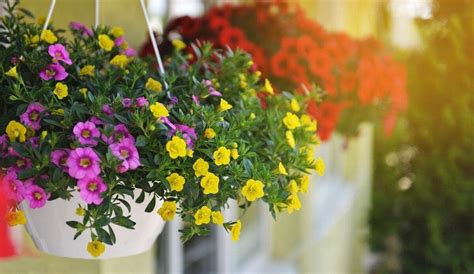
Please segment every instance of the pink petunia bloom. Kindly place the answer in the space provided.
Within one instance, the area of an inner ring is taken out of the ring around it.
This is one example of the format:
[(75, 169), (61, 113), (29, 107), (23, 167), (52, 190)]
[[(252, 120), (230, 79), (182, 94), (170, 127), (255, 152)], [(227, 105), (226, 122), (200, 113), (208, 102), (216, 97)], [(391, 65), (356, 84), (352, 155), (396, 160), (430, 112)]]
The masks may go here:
[(200, 106), (200, 102), (198, 96), (194, 95), (192, 95), (192, 99), (194, 103), (198, 106)]
[(125, 42), (125, 38), (122, 36), (117, 38), (116, 38), (114, 42), (116, 44), (114, 45), (118, 47), (120, 46)]
[(6, 134), (2, 134), (4, 135), (0, 135), (0, 157), (2, 157), (7, 153), (8, 143), (8, 138)]
[(198, 139), (197, 138), (197, 136), (195, 132), (195, 129), (188, 126), (184, 124), (178, 124), (175, 129), (173, 129), (168, 132), (168, 136), (172, 136), (175, 135), (176, 131), (180, 131), (182, 134), (185, 140), (188, 147), (192, 149), (194, 145), (194, 140)]
[(129, 108), (131, 107), (133, 102), (131, 98), (125, 98), (122, 100), (122, 104), (124, 108)]
[(27, 140), (27, 143), (31, 145), (31, 147), (36, 149), (39, 148), (40, 141), (40, 137), (36, 136), (37, 137), (31, 137), (31, 138)]
[(122, 161), (117, 170), (121, 173), (138, 168), (140, 165), (139, 155), (135, 145), (134, 141), (128, 138), (124, 138), (120, 143), (115, 143), (110, 145), (110, 149), (113, 155)]
[(26, 188), (25, 193), (25, 198), (28, 202), (29, 203), (29, 207), (33, 209), (43, 207), (45, 204), (50, 195), (45, 193), (44, 189), (34, 184), (31, 184)]
[(69, 156), (67, 160), (68, 174), (72, 177), (78, 179), (89, 178), (93, 178), (99, 175), (101, 171), (100, 164), (100, 159), (96, 153), (92, 148), (76, 148), (70, 152)]
[(102, 120), (101, 120), (97, 117), (96, 116), (92, 116), (89, 120), (91, 122), (95, 124), (96, 125), (102, 125), (104, 124)]
[(103, 134), (101, 137), (103, 141), (107, 143), (108, 144), (117, 143), (121, 142), (124, 138), (130, 139), (134, 142), (135, 142), (135, 138), (131, 135), (126, 125), (122, 124), (117, 124), (114, 128), (112, 135), (108, 137)]
[(55, 150), (51, 152), (51, 159), (52, 163), (61, 168), (64, 172), (68, 172), (67, 160), (69, 155), (70, 151), (69, 149), (58, 149), (60, 150)]
[(65, 63), (66, 64), (70, 65), (72, 64), (72, 60), (71, 60), (68, 52), (65, 47), (61, 44), (57, 43), (59, 44), (54, 44), (49, 46), (48, 49), (48, 54), (53, 58), (53, 62), (55, 63), (59, 63), (61, 61)]
[(93, 204), (100, 205), (104, 199), (100, 195), (107, 190), (107, 186), (100, 177), (96, 177), (79, 179), (77, 184), (79, 188), (81, 198), (88, 204)]
[(40, 71), (39, 75), (42, 79), (46, 81), (50, 80), (54, 78), (57, 81), (61, 81), (67, 78), (68, 74), (65, 69), (64, 67), (57, 63), (54, 63), (50, 64), (44, 69)]
[(141, 97), (136, 98), (136, 103), (137, 107), (144, 107), (149, 105), (149, 103), (147, 99), (145, 97), (141, 96)]
[(114, 114), (112, 107), (109, 105), (107, 104), (102, 106), (102, 110), (106, 115), (111, 116)]
[(17, 175), (16, 172), (10, 171), (5, 176), (3, 182), (3, 186), (8, 199), (14, 201), (18, 203), (24, 200), (25, 190), (25, 186), (24, 188), (23, 182), (17, 179)]
[(128, 57), (133, 57), (137, 55), (137, 54), (136, 50), (130, 47), (128, 48), (127, 49), (123, 51), (123, 55), (124, 54)]
[(73, 129), (73, 132), (75, 136), (79, 138), (79, 142), (83, 145), (87, 145), (96, 146), (98, 143), (97, 139), (100, 137), (100, 132), (99, 130), (94, 123), (87, 121), (85, 122), (80, 122), (75, 125)]
[(30, 103), (24, 113), (20, 115), (20, 121), (25, 125), (35, 130), (39, 130), (41, 126), (40, 124), (41, 120), (41, 115), (45, 110), (45, 109), (41, 104), (37, 103)]
[(70, 22), (69, 27), (73, 30), (75, 30), (83, 33), (81, 34), (86, 37), (91, 36), (93, 36), (93, 32), (92, 30), (81, 23), (77, 22)]
[(13, 165), (8, 168), (9, 171), (20, 172), (26, 169), (28, 169), (32, 167), (32, 163), (31, 159), (20, 156), (13, 148), (9, 148), (8, 151), (7, 156), (8, 154), (7, 158), (16, 158), (16, 159), (13, 163)]
[(214, 96), (221, 97), (222, 95), (222, 93), (221, 93), (215, 89), (213, 84), (212, 81), (208, 80), (203, 80), (203, 84), (207, 87), (210, 96)]

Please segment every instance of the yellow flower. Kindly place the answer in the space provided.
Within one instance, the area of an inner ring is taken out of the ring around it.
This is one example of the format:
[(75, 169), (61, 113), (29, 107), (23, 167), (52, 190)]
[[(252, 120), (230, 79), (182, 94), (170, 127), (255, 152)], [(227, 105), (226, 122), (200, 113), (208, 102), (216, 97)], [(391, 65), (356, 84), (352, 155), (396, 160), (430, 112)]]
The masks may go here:
[(204, 189), (203, 193), (206, 194), (214, 194), (218, 193), (219, 189), (219, 180), (220, 180), (216, 175), (211, 172), (208, 172), (201, 180), (200, 184), (203, 189)]
[(299, 189), (299, 188), (295, 180), (290, 180), (290, 181), (287, 187), (288, 192), (292, 193), (290, 194), (294, 194), (298, 193)]
[(51, 44), (55, 43), (58, 39), (55, 35), (51, 30), (45, 29), (47, 30), (42, 31), (41, 36), (41, 40), (45, 41), (46, 43)]
[(18, 78), (17, 68), (18, 67), (14, 66), (4, 74), (7, 76), (9, 76), (14, 78)]
[(68, 96), (68, 86), (64, 84), (60, 83), (57, 83), (53, 92), (58, 98), (60, 100)]
[(53, 115), (64, 116), (64, 109), (60, 109), (62, 108), (54, 110), (52, 112)]
[(155, 80), (152, 78), (148, 78), (148, 79), (145, 85), (145, 88), (155, 92), (159, 92), (162, 91), (162, 85), (159, 81)]
[(158, 102), (157, 102), (150, 106), (150, 111), (153, 113), (154, 117), (160, 119), (158, 118), (167, 117), (169, 116), (169, 113), (166, 107), (162, 104)]
[(306, 130), (308, 131), (315, 132), (317, 129), (317, 121), (313, 119), (309, 116), (305, 114), (303, 114), (300, 119), (302, 125), (305, 126)]
[(212, 222), (219, 225), (223, 225), (224, 221), (224, 217), (222, 213), (218, 211), (213, 211), (211, 215), (212, 219)]
[(196, 225), (207, 224), (211, 221), (211, 217), (212, 211), (207, 206), (203, 206), (199, 210), (198, 209), (194, 215)]
[(298, 102), (294, 97), (293, 99), (291, 99), (290, 105), (291, 109), (295, 112), (299, 112), (301, 109), (301, 108)]
[(76, 212), (75, 210), (76, 215), (80, 216), (84, 216), (85, 214), (85, 209), (80, 206), (76, 209)]
[(94, 75), (95, 66), (93, 65), (87, 65), (82, 68), (81, 69), (79, 74), (81, 75), (79, 76), (85, 76), (83, 75), (92, 76)]
[(231, 152), (230, 150), (222, 146), (218, 148), (213, 154), (214, 161), (217, 166), (224, 165), (228, 165), (230, 162), (230, 156)]
[(321, 176), (323, 176), (325, 172), (325, 166), (324, 162), (321, 158), (317, 158), (316, 160), (315, 167), (316, 172)]
[(20, 143), (21, 142), (25, 142), (26, 140), (26, 134), (27, 130), (25, 126), (22, 124), (14, 120), (13, 120), (8, 123), (8, 124), (6, 128), (6, 133), (10, 140), (10, 142), (14, 142), (18, 138)]
[(124, 35), (124, 30), (120, 27), (113, 27), (110, 32), (111, 32), (112, 35), (116, 38), (118, 38)]
[(49, 131), (43, 130), (40, 135), (40, 139), (43, 140), (48, 136), (48, 132)]
[(113, 46), (114, 46), (114, 42), (108, 35), (102, 34), (98, 36), (99, 44), (99, 46), (107, 52), (112, 50)]
[(248, 85), (246, 75), (242, 73), (239, 74), (240, 83), (240, 87), (242, 88), (246, 88)]
[(284, 165), (282, 164), (284, 163), (279, 162), (278, 167), (278, 173), (284, 175), (288, 175), (288, 173)]
[(283, 117), (283, 122), (288, 129), (292, 130), (300, 126), (301, 126), (300, 121), (297, 115), (293, 114), (294, 113), (287, 112), (284, 118)]
[(302, 148), (301, 152), (307, 153), (306, 154), (306, 159), (308, 163), (310, 163), (314, 161), (314, 150), (312, 145), (308, 145), (308, 146)]
[(172, 40), (172, 44), (174, 48), (176, 51), (180, 51), (186, 48), (186, 45), (182, 40), (178, 39), (174, 39), (176, 40)]
[(38, 35), (30, 36), (29, 36), (25, 34), (24, 36), (25, 40), (25, 44), (27, 45), (34, 46), (39, 43), (40, 37)]
[(235, 149), (235, 148), (231, 150), (231, 156), (234, 160), (238, 159), (239, 155), (240, 157), (238, 150), (239, 149)]
[(223, 112), (228, 110), (232, 108), (232, 105), (227, 102), (226, 100), (222, 99), (220, 101), (220, 106), (219, 104), (218, 110), (219, 112)]
[(167, 150), (169, 154), (170, 158), (175, 159), (179, 157), (186, 157), (187, 152), (186, 149), (186, 144), (185, 140), (184, 140), (178, 136), (174, 136), (171, 140), (167, 142), (166, 147)]
[(290, 195), (287, 201), (287, 209), (289, 214), (290, 214), (294, 211), (297, 211), (301, 209), (301, 202), (297, 194), (293, 194), (291, 195)]
[(79, 91), (83, 96), (86, 96), (88, 91), (87, 88), (80, 88)]
[(231, 237), (232, 241), (238, 241), (239, 239), (242, 225), (240, 220), (236, 220), (238, 221), (233, 225), (232, 226), (230, 231), (231, 233)]
[(200, 158), (193, 164), (193, 168), (195, 172), (196, 177), (205, 176), (208, 172), (209, 167), (209, 163), (204, 160), (201, 158)]
[(247, 180), (246, 185), (242, 188), (241, 192), (244, 197), (249, 201), (254, 201), (264, 196), (264, 190), (263, 192), (264, 185), (260, 180), (256, 180), (251, 179)]
[(127, 56), (122, 54), (120, 54), (115, 56), (114, 56), (110, 62), (110, 64), (111, 64), (120, 68), (123, 69), (126, 67), (129, 61)]
[(309, 177), (308, 175), (304, 175), (301, 180), (300, 183), (300, 192), (303, 193), (307, 193), (309, 186)]
[(94, 241), (88, 243), (87, 247), (87, 251), (94, 257), (99, 257), (105, 250), (105, 246), (102, 242), (98, 240), (94, 240)]
[(186, 153), (187, 156), (192, 158), (194, 154), (194, 151), (192, 149), (188, 149), (187, 148)]
[(272, 95), (274, 94), (274, 91), (272, 86), (269, 80), (267, 79), (265, 79), (264, 91)]
[(288, 145), (292, 148), (294, 148), (296, 144), (296, 142), (293, 134), (289, 129), (288, 132), (287, 130), (285, 134), (286, 136), (286, 140)]
[(176, 202), (174, 201), (165, 201), (161, 207), (157, 212), (161, 216), (163, 220), (168, 221), (169, 221), (173, 220), (176, 212)]
[(182, 191), (185, 183), (185, 178), (182, 176), (176, 173), (173, 173), (167, 177), (166, 178), (169, 183), (171, 187), (171, 190), (179, 192)]
[(26, 218), (24, 212), (20, 210), (16, 211), (11, 211), (7, 213), (6, 220), (8, 225), (11, 226), (22, 225), (26, 224)]
[(213, 139), (216, 135), (215, 131), (211, 128), (206, 128), (208, 129), (205, 129), (204, 133), (204, 137), (208, 139)]
[(251, 113), (249, 117), (251, 120), (254, 120), (256, 117), (255, 113)]

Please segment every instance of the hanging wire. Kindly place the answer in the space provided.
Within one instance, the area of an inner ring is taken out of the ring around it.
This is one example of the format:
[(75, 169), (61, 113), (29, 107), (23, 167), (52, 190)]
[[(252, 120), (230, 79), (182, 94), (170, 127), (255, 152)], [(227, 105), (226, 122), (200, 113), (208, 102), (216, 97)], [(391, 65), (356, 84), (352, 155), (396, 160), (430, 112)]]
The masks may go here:
[(51, 2), (47, 16), (45, 20), (42, 32), (44, 32), (47, 28), (49, 24), (52, 14), (54, 10), (54, 8), (56, 4), (56, 0), (52, 0)]
[(100, 0), (95, 0), (95, 26), (96, 30), (99, 25), (100, 9)]

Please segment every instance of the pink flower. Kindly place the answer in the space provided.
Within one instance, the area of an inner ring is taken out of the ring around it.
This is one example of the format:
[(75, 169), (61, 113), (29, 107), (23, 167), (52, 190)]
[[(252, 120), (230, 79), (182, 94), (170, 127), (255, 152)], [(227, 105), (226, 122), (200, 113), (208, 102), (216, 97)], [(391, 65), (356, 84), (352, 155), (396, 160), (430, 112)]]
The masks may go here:
[(47, 66), (47, 68), (40, 71), (39, 75), (43, 80), (47, 81), (54, 78), (57, 81), (61, 81), (68, 77), (68, 73), (64, 70), (66, 69), (59, 64), (57, 63), (52, 63)]
[(25, 191), (25, 187), (21, 181), (17, 179), (17, 175), (15, 172), (9, 171), (11, 172), (7, 172), (6, 176), (5, 176), (3, 181), (5, 192), (7, 196), (7, 198), (14, 201), (18, 203), (24, 200)]
[(195, 129), (188, 126), (184, 124), (177, 124), (173, 129), (168, 132), (168, 135), (169, 137), (175, 135), (176, 131), (180, 131), (182, 134), (185, 140), (188, 147), (192, 149), (194, 147), (194, 143), (193, 139), (196, 140), (197, 138), (197, 136), (195, 132)]
[(70, 152), (69, 156), (67, 160), (68, 174), (72, 177), (78, 179), (89, 178), (93, 178), (100, 174), (101, 170), (100, 165), (100, 160), (98, 156), (94, 150), (90, 148), (76, 148)]
[(72, 63), (71, 58), (70, 60), (69, 54), (65, 47), (61, 44), (53, 44), (48, 47), (48, 51), (49, 55), (53, 58), (53, 62), (56, 63), (58, 63), (60, 61), (64, 62), (66, 64), (71, 65)]
[(117, 45), (118, 47), (122, 45), (125, 41), (125, 39), (122, 35), (121, 37), (118, 37), (117, 40), (116, 38), (114, 42), (116, 47)]
[(107, 104), (102, 106), (102, 110), (106, 115), (111, 116), (114, 114), (112, 107), (109, 105)]
[(98, 117), (94, 116), (93, 116), (88, 120), (91, 122), (95, 124), (96, 125), (103, 125), (102, 119), (101, 121)]
[(88, 36), (92, 36), (93, 34), (92, 30), (84, 25), (78, 22), (70, 22), (70, 23), (69, 27), (73, 30), (75, 30), (83, 33), (81, 34), (86, 37)]
[(68, 149), (58, 149), (60, 150), (56, 150), (52, 151), (51, 156), (51, 162), (62, 169), (65, 173), (66, 172), (68, 171), (67, 162), (68, 156), (70, 152), (70, 150)]
[(124, 108), (130, 108), (132, 105), (132, 99), (130, 98), (125, 98), (122, 100), (122, 104)]
[(103, 134), (101, 137), (103, 141), (107, 143), (108, 144), (117, 143), (121, 142), (124, 138), (130, 139), (134, 142), (135, 142), (135, 138), (131, 135), (127, 127), (123, 124), (119, 124), (114, 127), (114, 129), (112, 135), (108, 137)]
[(87, 121), (85, 122), (80, 122), (75, 125), (73, 129), (73, 132), (75, 136), (79, 138), (79, 142), (83, 145), (87, 145), (96, 146), (98, 143), (97, 139), (100, 137), (100, 132), (99, 130), (94, 123)]
[(107, 190), (107, 186), (99, 176), (91, 178), (85, 178), (78, 180), (78, 185), (81, 197), (86, 203), (100, 205), (104, 199), (100, 195)]
[(8, 168), (9, 171), (19, 172), (32, 167), (32, 163), (31, 159), (20, 156), (13, 148), (9, 148), (7, 156), (7, 158), (12, 159), (16, 158), (17, 159), (13, 162), (12, 160), (13, 165)]
[(200, 102), (198, 96), (194, 95), (192, 95), (192, 99), (194, 103), (198, 106), (200, 106)]
[(110, 145), (110, 147), (112, 154), (122, 161), (118, 168), (119, 173), (123, 173), (129, 170), (133, 170), (137, 168), (140, 164), (139, 155), (135, 145), (134, 141), (128, 138), (124, 138), (120, 143), (115, 143)]
[(8, 138), (6, 134), (2, 134), (4, 135), (0, 135), (0, 157), (2, 157), (6, 154), (8, 146)]
[(222, 95), (221, 93), (214, 88), (212, 81), (208, 80), (204, 80), (203, 83), (207, 88), (209, 92), (209, 95), (214, 96), (221, 97)]
[(34, 184), (31, 184), (26, 188), (25, 193), (25, 198), (28, 202), (29, 203), (29, 207), (33, 209), (38, 208), (40, 208), (44, 206), (49, 196), (44, 190), (44, 189)]
[(133, 57), (137, 55), (137, 54), (136, 50), (130, 47), (128, 48), (127, 49), (123, 51), (123, 55), (124, 54), (128, 57)]
[(136, 104), (139, 108), (140, 107), (148, 106), (149, 104), (148, 100), (144, 97), (143, 96), (141, 97), (136, 98)]
[(35, 130), (39, 130), (41, 126), (40, 127), (41, 117), (41, 113), (45, 111), (45, 109), (41, 104), (37, 103), (30, 103), (27, 108), (25, 112), (21, 115), (20, 116), (20, 121), (25, 125)]

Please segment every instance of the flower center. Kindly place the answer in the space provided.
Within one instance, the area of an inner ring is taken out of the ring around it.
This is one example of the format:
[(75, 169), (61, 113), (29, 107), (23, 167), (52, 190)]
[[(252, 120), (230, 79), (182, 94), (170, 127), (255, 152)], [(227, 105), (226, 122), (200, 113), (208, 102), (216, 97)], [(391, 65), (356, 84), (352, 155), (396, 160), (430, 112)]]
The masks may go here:
[(38, 192), (35, 192), (33, 195), (35, 200), (39, 201), (40, 200), (42, 199), (42, 194)]
[(61, 58), (62, 56), (61, 52), (56, 52), (55, 55), (56, 58)]
[(81, 134), (82, 134), (82, 137), (87, 138), (89, 138), (91, 134), (90, 130), (84, 129)]
[(15, 137), (19, 137), (20, 135), (20, 134), (19, 130), (15, 129), (14, 131), (14, 135)]
[(25, 165), (25, 160), (21, 159), (18, 159), (16, 162), (17, 167), (21, 167)]
[(128, 150), (124, 149), (121, 149), (120, 151), (120, 155), (124, 158), (126, 159), (126, 157), (127, 159), (129, 155)]
[(80, 166), (84, 168), (86, 168), (90, 166), (91, 164), (91, 162), (89, 158), (81, 158), (80, 161)]
[(98, 187), (97, 188), (97, 183), (93, 182), (90, 182), (88, 185), (87, 189), (92, 192), (96, 191)]
[(36, 111), (32, 111), (29, 116), (30, 120), (33, 121), (37, 121), (39, 116), (39, 113)]
[(59, 162), (61, 166), (66, 166), (67, 161), (67, 157), (66, 156), (62, 156), (64, 157), (60, 158)]
[(46, 70), (46, 75), (50, 77), (54, 76), (56, 74), (55, 71), (51, 70)]

